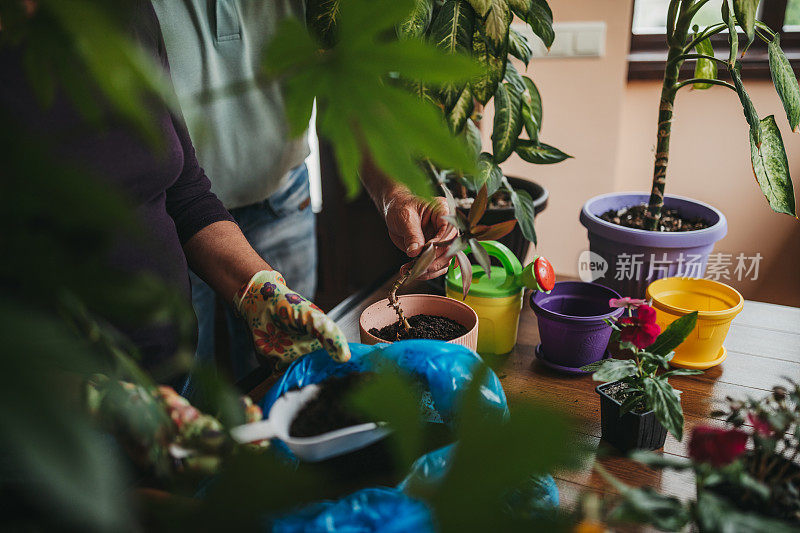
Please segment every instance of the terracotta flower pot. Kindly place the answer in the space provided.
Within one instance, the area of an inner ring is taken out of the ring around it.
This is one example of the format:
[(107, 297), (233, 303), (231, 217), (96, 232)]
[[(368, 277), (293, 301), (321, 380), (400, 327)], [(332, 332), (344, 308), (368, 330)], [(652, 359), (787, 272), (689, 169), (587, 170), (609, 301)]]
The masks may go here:
[[(446, 317), (459, 323), (468, 329), (467, 333), (447, 342), (464, 346), (474, 351), (477, 347), (478, 329), (478, 317), (474, 310), (462, 302), (442, 296), (419, 294), (399, 296), (400, 304), (406, 317), (423, 314)], [(359, 322), (361, 342), (370, 345), (388, 342), (369, 333), (369, 329), (376, 328), (380, 329), (397, 321), (397, 315), (387, 299), (383, 299), (369, 306), (362, 312)]]

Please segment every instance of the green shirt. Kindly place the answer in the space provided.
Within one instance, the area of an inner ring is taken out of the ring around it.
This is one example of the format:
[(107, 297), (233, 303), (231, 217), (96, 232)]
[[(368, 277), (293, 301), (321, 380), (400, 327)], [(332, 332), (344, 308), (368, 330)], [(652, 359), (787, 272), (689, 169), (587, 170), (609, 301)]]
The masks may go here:
[(200, 162), (212, 182), (212, 189), (229, 209), (260, 202), (277, 190), (288, 177), (288, 171), (303, 162), (309, 152), (306, 136), (292, 139), (289, 135), (283, 96), (277, 82), (263, 82), (257, 87), (255, 80), (260, 68), (264, 47), (274, 34), (281, 20), (292, 16), (304, 20), (303, 0), (152, 0), (159, 19), (170, 65), (172, 80)]

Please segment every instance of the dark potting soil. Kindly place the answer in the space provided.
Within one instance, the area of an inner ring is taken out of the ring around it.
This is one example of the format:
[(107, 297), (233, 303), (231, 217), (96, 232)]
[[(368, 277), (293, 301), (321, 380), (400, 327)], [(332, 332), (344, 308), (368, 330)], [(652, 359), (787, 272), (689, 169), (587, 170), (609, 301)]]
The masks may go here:
[(364, 416), (354, 412), (347, 404), (348, 395), (372, 378), (375, 374), (361, 373), (329, 378), (321, 383), (319, 394), (302, 408), (290, 425), (289, 434), (293, 437), (308, 437), (320, 435), (334, 430), (369, 422)]
[[(710, 225), (707, 221), (699, 217), (691, 218), (686, 218), (680, 215), (676, 209), (666, 208), (662, 210), (662, 214), (659, 225), (658, 231), (669, 232), (681, 232), (698, 230), (708, 228)], [(618, 210), (610, 210), (600, 215), (601, 219), (614, 224), (635, 229), (646, 229), (646, 218), (647, 204), (642, 204)]]
[(419, 314), (406, 319), (411, 327), (410, 331), (406, 331), (403, 324), (399, 321), (379, 329), (375, 328), (370, 329), (369, 333), (383, 340), (390, 342), (407, 339), (428, 339), (448, 341), (461, 336), (467, 333), (467, 328), (454, 320), (445, 317), (430, 315)]
[[(620, 382), (603, 387), (602, 391), (620, 404), (622, 404), (631, 396), (635, 393), (626, 383)], [(644, 400), (643, 398), (632, 410), (633, 412), (641, 414), (647, 412)]]

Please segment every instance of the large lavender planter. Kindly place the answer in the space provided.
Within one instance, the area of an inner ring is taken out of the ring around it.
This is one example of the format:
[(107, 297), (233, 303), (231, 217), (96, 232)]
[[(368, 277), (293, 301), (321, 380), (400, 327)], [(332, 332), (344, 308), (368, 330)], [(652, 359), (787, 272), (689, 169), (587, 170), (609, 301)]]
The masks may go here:
[[(725, 216), (718, 210), (707, 204), (687, 198), (669, 195), (665, 196), (665, 206), (677, 209), (684, 217), (702, 217), (710, 223), (710, 227), (702, 230), (686, 232), (655, 232), (622, 227), (602, 220), (599, 216), (610, 209), (616, 210), (647, 202), (650, 194), (637, 192), (623, 192), (606, 194), (594, 197), (585, 203), (580, 214), (580, 221), (587, 228), (591, 252), (604, 260), (607, 265), (606, 273), (593, 281), (611, 288), (624, 296), (644, 298), (647, 285), (654, 280), (673, 276), (704, 277), (709, 255), (717, 241), (727, 234), (727, 222)], [(582, 280), (586, 271), (582, 266)]]
[(531, 294), (530, 305), (536, 314), (541, 342), (539, 356), (545, 364), (560, 370), (570, 371), (600, 360), (604, 357), (612, 330), (606, 320), (612, 317), (619, 317), (625, 309), (609, 307), (609, 299), (620, 297), (615, 291), (597, 284), (573, 281), (558, 282), (550, 293), (538, 291)]

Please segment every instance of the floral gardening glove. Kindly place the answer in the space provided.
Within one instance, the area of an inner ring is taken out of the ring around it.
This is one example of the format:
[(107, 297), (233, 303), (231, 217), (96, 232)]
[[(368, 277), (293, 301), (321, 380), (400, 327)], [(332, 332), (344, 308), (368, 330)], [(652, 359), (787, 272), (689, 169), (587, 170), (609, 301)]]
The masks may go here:
[(320, 308), (288, 288), (283, 277), (276, 271), (262, 271), (255, 274), (248, 284), (241, 288), (234, 297), (234, 306), (247, 323), (252, 333), (257, 354), (264, 357), (270, 362), (276, 362), (279, 369), (302, 355), (323, 347), (336, 362), (347, 362), (350, 358), (350, 350), (346, 339), (338, 327)]

